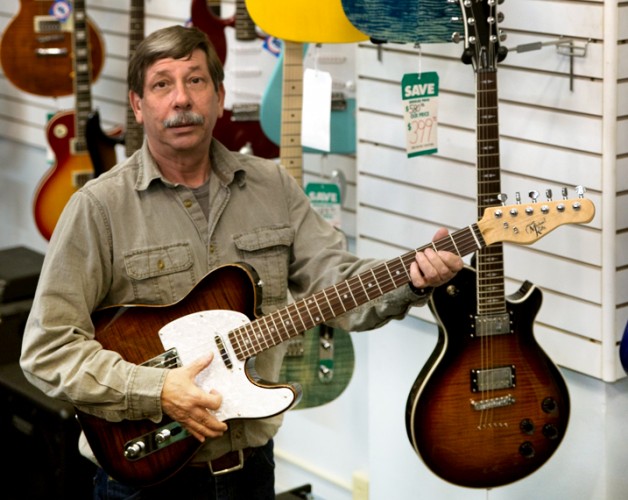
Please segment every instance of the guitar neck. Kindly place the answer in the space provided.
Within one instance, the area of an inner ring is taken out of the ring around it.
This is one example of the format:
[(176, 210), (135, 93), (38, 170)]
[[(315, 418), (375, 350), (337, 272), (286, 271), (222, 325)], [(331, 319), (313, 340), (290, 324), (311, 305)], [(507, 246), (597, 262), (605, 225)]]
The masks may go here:
[(257, 37), (256, 26), (249, 13), (246, 7), (245, 0), (236, 0), (235, 21), (234, 19), (235, 31), (235, 39), (243, 41), (248, 41), (255, 40)]
[(91, 87), (91, 67), (89, 43), (87, 28), (87, 20), (85, 10), (85, 4), (84, 0), (76, 0), (74, 3), (73, 18), (74, 25), (73, 38), (74, 60), (74, 85), (76, 104), (74, 150), (77, 152), (87, 152), (86, 136), (85, 131), (87, 119), (92, 110)]
[(324, 289), (309, 297), (298, 301), (229, 332), (230, 343), (234, 346), (238, 359), (244, 360), (316, 326), (343, 314), (410, 282), (410, 268), (417, 251), (422, 251), (429, 247), (438, 251), (443, 250), (465, 255), (484, 247), (486, 243), (479, 226), (475, 223), (444, 238), (381, 264), (336, 285)]
[(283, 55), (282, 96), (280, 150), (280, 162), (297, 181), (301, 185), (303, 184), (302, 171), (303, 153), (301, 139), (301, 126), (303, 91), (303, 43), (283, 41)]
[[(477, 70), (476, 74), (477, 142), (477, 193), (478, 217), (482, 216), (486, 208), (501, 204), (499, 197), (501, 192), (500, 173), (499, 129), (497, 83), (497, 73), (494, 68)], [(478, 251), (477, 257), (478, 314), (483, 315), (501, 314), (506, 311), (503, 258), (503, 245), (499, 243)]]
[[(145, 9), (144, 0), (131, 0), (129, 35), (129, 59), (133, 56), (139, 43), (144, 39), (144, 25)], [(143, 140), (143, 128), (137, 122), (133, 111), (129, 103), (127, 107), (125, 139), (125, 154), (128, 157), (141, 147)]]

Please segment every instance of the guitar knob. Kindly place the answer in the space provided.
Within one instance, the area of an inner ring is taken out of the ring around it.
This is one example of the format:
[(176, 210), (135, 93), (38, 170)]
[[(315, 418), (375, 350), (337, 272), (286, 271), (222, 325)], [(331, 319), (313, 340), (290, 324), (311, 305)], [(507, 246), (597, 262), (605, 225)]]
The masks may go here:
[(543, 426), (542, 432), (545, 437), (551, 440), (557, 439), (559, 434), (557, 428), (552, 424), (547, 424)]
[(526, 458), (530, 458), (534, 457), (535, 453), (534, 447), (532, 443), (528, 441), (525, 441), (525, 442), (521, 444), (519, 448), (519, 452), (522, 456)]
[(139, 458), (145, 450), (145, 443), (142, 441), (136, 441), (125, 448), (124, 455), (126, 459), (133, 460)]
[(542, 407), (543, 412), (548, 413), (548, 414), (554, 412), (557, 408), (557, 404), (555, 400), (551, 397), (547, 397), (545, 398), (544, 398), (541, 404), (541, 409)]
[(520, 422), (520, 428), (523, 433), (531, 435), (534, 431), (535, 427), (533, 421), (530, 419), (525, 419)]
[(170, 439), (172, 435), (169, 429), (163, 429), (157, 433), (154, 438), (156, 443), (160, 445), (164, 443)]

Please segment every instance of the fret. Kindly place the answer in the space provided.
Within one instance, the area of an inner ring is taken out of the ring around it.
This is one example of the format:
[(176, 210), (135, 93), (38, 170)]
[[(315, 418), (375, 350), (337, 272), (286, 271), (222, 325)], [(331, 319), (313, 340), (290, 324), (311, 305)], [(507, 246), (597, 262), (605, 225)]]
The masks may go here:
[(308, 329), (308, 325), (304, 322), (302, 317), (299, 311), (299, 307), (294, 304), (290, 305), (292, 306), (288, 306), (288, 310), (292, 309), (296, 312), (296, 316), (292, 314), (291, 315), (292, 319), (292, 323), (294, 324), (296, 329), (296, 322), (294, 318), (298, 318), (298, 319), (302, 326), (301, 332), (303, 332)]
[(256, 27), (246, 7), (245, 0), (236, 0), (235, 27), (236, 35), (236, 39), (246, 41), (254, 40), (257, 38)]

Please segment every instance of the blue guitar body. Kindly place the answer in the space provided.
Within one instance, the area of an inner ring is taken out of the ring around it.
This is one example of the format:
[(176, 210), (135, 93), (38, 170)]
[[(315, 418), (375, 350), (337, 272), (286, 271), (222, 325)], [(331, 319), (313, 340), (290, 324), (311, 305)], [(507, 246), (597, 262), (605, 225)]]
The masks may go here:
[(370, 37), (373, 41), (403, 43), (440, 43), (452, 41), (452, 33), (457, 32), (464, 35), (464, 27), (461, 21), (461, 11), (457, 2), (450, 3), (446, 0), (342, 0), (342, 6), (348, 19), (357, 29)]
[[(334, 74), (334, 69), (331, 64), (326, 66), (324, 62), (318, 65), (319, 69), (330, 72), (332, 76), (332, 93), (336, 92), (333, 87), (339, 83), (349, 89), (342, 99), (342, 109), (335, 109), (332, 103), (330, 131), (330, 151), (323, 151), (303, 146), (303, 153), (336, 154), (353, 154), (356, 150), (356, 101), (350, 92), (352, 83), (348, 81), (340, 82)], [(280, 145), (282, 112), (284, 51), (282, 45), (282, 51), (263, 95), (260, 108), (260, 121), (263, 132), (273, 143)], [(307, 56), (308, 44), (303, 44), (305, 57)], [(335, 50), (341, 45), (334, 45)]]

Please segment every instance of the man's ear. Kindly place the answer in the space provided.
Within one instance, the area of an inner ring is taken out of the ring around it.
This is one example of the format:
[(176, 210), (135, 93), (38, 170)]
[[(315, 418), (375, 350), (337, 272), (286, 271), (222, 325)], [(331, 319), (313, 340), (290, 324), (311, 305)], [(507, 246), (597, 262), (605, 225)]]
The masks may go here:
[(130, 105), (134, 113), (136, 120), (139, 124), (143, 124), (143, 120), (141, 108), (141, 97), (134, 91), (130, 90), (128, 95)]

